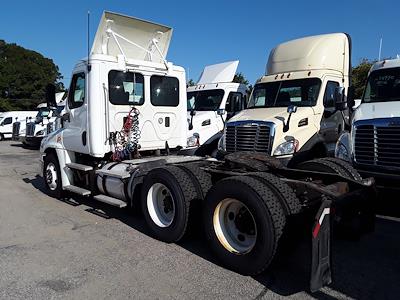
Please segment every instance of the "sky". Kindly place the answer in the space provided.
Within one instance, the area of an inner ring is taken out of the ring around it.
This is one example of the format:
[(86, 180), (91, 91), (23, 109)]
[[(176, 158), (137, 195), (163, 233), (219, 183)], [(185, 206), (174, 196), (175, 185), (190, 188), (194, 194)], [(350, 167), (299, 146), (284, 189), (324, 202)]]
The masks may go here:
[(379, 40), (383, 37), (382, 57), (396, 57), (400, 52), (400, 40), (397, 35), (400, 25), (400, 1), (353, 1), (298, 0), (262, 1), (209, 0), (195, 1), (153, 0), (149, 1), (97, 0), (41, 1), (15, 0), (2, 2), (0, 9), (0, 38), (38, 52), (51, 59), (59, 66), (65, 85), (68, 86), (72, 70), (76, 61), (86, 56), (87, 50), (87, 11), (90, 11), (90, 36), (92, 41), (102, 12), (106, 10), (144, 19), (172, 27), (174, 31), (168, 54), (167, 60), (185, 68), (188, 77), (197, 81), (204, 66), (231, 60), (240, 60), (238, 71), (243, 73), (251, 84), (264, 73), (269, 51), (279, 43), (296, 38), (310, 35), (335, 32), (345, 32), (351, 34), (353, 47), (352, 60), (353, 66), (358, 64), (362, 58), (377, 59), (379, 52)]

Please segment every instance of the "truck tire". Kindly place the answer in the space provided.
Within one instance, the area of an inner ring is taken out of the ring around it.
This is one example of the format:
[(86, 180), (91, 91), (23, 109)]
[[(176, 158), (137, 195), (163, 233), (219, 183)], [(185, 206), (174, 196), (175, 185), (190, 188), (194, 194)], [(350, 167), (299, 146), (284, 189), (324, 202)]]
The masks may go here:
[(307, 161), (301, 163), (296, 166), (297, 169), (312, 171), (329, 173), (334, 174), (336, 174), (349, 178), (348, 174), (342, 167), (337, 164), (333, 163), (333, 162), (322, 159), (316, 159)]
[(200, 163), (192, 163), (190, 164), (184, 164), (178, 165), (178, 167), (185, 171), (192, 180), (194, 185), (195, 185), (198, 195), (198, 199), (203, 201), (205, 197), (209, 190), (212, 186), (212, 183), (211, 174), (207, 173), (199, 168), (203, 165)]
[(55, 198), (60, 199), (64, 195), (64, 191), (62, 189), (61, 175), (60, 168), (57, 156), (55, 153), (49, 153), (44, 157), (43, 178), (45, 183), (45, 187), (46, 187), (49, 195)]
[(275, 195), (279, 200), (285, 212), (285, 215), (292, 215), (296, 214), (300, 212), (302, 208), (300, 201), (291, 187), (276, 176), (270, 173), (262, 172), (252, 173), (252, 177), (255, 177), (260, 180), (264, 183), (269, 186), (269, 188), (273, 191)]
[(3, 141), (4, 140), (4, 136), (1, 132), (0, 134), (0, 141)]
[(348, 177), (355, 180), (356, 181), (362, 181), (362, 178), (358, 171), (350, 164), (347, 162), (337, 158), (333, 158), (329, 157), (330, 158), (322, 158), (318, 160), (321, 160), (328, 161), (335, 164), (342, 169), (343, 169), (343, 171), (347, 173)]
[(165, 242), (170, 243), (178, 241), (185, 235), (189, 219), (190, 207), (191, 201), (195, 200), (197, 196), (196, 190), (192, 181), (186, 173), (181, 169), (175, 166), (166, 166), (151, 170), (146, 176), (143, 184), (141, 196), (141, 205), (145, 220), (154, 237)]
[(273, 260), (278, 244), (286, 223), (286, 217), (282, 207), (274, 192), (265, 184), (259, 180), (246, 176), (234, 176), (220, 181), (211, 188), (205, 199), (203, 221), (206, 235), (212, 249), (223, 265), (232, 270), (245, 275), (256, 275), (265, 270)]

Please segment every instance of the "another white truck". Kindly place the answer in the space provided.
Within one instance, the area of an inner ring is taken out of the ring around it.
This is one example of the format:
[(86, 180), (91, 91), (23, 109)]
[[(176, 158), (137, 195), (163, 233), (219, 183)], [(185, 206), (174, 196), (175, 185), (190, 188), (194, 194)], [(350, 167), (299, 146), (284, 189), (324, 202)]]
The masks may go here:
[(31, 147), (39, 147), (42, 139), (47, 135), (48, 129), (48, 125), (52, 126), (56, 119), (61, 113), (65, 106), (65, 101), (61, 100), (64, 93), (57, 93), (56, 98), (57, 108), (53, 109), (48, 108), (46, 102), (40, 105), (38, 113), (34, 119), (28, 120), (26, 127), (26, 130), (24, 135), (20, 133), (20, 139), (22, 142), (24, 144)]
[(344, 113), (349, 87), (349, 77), (351, 66), (351, 44), (350, 37), (343, 33), (334, 33), (307, 37), (286, 42), (279, 45), (270, 52), (265, 74), (256, 82), (248, 103), (247, 108), (233, 117), (227, 122), (224, 135), (219, 144), (219, 149), (224, 152), (249, 151), (261, 152), (281, 159), (293, 166), (305, 160), (333, 155), (336, 141), (346, 125)]
[(237, 83), (233, 82), (239, 62), (238, 60), (211, 65), (205, 67), (196, 85), (187, 88), (189, 134), (187, 146), (195, 153), (199, 155), (210, 155), (214, 156), (217, 150), (218, 142), (222, 134), (226, 120), (230, 118), (238, 112), (245, 108), (247, 97), (247, 86), (242, 83)]
[[(346, 132), (341, 135), (337, 143), (335, 155), (340, 158), (352, 163), (360, 173), (366, 176), (373, 176), (376, 180), (378, 185), (386, 187), (397, 187), (400, 179), (400, 70), (400, 59), (377, 61), (371, 68), (369, 73), (366, 87), (360, 104), (352, 114), (351, 127), (350, 133)], [(352, 107), (354, 103), (350, 102), (348, 106)]]
[[(244, 274), (257, 274), (266, 269), (274, 258), (281, 236), (287, 232), (291, 217), (302, 215), (310, 224), (303, 229), (312, 232), (313, 248), (311, 274), (311, 291), (331, 282), (329, 254), (330, 208), (332, 204), (342, 223), (364, 215), (361, 229), (368, 230), (373, 222), (373, 213), (368, 205), (370, 197), (374, 197), (372, 181), (355, 180), (347, 170), (347, 165), (340, 161), (312, 161), (302, 165), (303, 169), (289, 169), (279, 164), (279, 160), (261, 154), (235, 153), (226, 156), (224, 161), (195, 157), (174, 155), (186, 146), (188, 136), (186, 82), (184, 69), (165, 60), (173, 29), (165, 26), (105, 11), (99, 25), (89, 57), (79, 61), (73, 71), (65, 112), (62, 117), (63, 126), (43, 139), (40, 148), (44, 182), (48, 193), (55, 197), (65, 197), (69, 194), (91, 197), (95, 200), (119, 207), (142, 208), (145, 221), (153, 236), (165, 242), (177, 242), (184, 236), (191, 224), (197, 220), (194, 215), (204, 213), (202, 222), (212, 249), (225, 266)], [(54, 88), (47, 93), (49, 107), (56, 107)], [(307, 217), (306, 211), (313, 213), (316, 219)], [(363, 205), (356, 205), (362, 199)]]
[(0, 141), (6, 139), (12, 138), (13, 132), (13, 125), (15, 122), (22, 121), (23, 125), (22, 126), (26, 124), (26, 119), (34, 117), (36, 115), (37, 111), (10, 111), (2, 113), (0, 123)]

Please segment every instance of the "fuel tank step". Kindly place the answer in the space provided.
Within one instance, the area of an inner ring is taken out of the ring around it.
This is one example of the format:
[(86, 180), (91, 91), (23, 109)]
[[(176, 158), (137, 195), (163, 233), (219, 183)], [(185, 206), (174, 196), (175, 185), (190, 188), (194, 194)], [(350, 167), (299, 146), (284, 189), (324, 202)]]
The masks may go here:
[(68, 168), (77, 170), (86, 172), (89, 171), (93, 170), (93, 167), (91, 166), (81, 164), (77, 163), (67, 163), (66, 165)]
[(83, 188), (72, 185), (66, 185), (68, 186), (64, 186), (63, 189), (70, 192), (83, 196), (87, 196), (91, 194), (91, 191)]
[(127, 203), (121, 200), (115, 198), (100, 194), (101, 195), (96, 195), (93, 197), (94, 199), (99, 201), (105, 203), (121, 208), (126, 207), (127, 205)]

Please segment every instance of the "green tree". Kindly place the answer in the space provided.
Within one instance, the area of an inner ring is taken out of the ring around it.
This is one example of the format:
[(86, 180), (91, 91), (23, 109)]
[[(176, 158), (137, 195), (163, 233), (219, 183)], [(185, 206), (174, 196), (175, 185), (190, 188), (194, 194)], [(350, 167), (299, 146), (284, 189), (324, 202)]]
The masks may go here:
[(33, 100), (35, 102), (39, 100), (43, 101), (45, 94), (45, 87), (50, 83), (56, 84), (59, 90), (63, 90), (64, 86), (60, 81), (62, 78), (58, 68), (51, 59), (45, 57), (39, 53), (22, 47), (15, 44), (7, 44), (4, 40), (0, 40), (0, 98), (16, 100), (25, 99)]
[(196, 85), (196, 84), (193, 79), (189, 79), (187, 83), (187, 86), (192, 86)]
[(249, 82), (241, 72), (234, 74), (233, 82), (237, 83), (241, 83), (246, 85), (246, 87), (249, 83)]
[(363, 93), (364, 89), (367, 79), (368, 73), (372, 65), (375, 61), (373, 61), (365, 58), (360, 61), (360, 62), (356, 67), (352, 68), (352, 85), (354, 88), (354, 95), (355, 99), (357, 99), (361, 98)]

